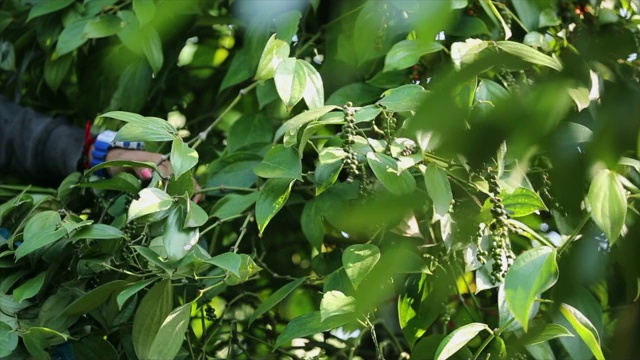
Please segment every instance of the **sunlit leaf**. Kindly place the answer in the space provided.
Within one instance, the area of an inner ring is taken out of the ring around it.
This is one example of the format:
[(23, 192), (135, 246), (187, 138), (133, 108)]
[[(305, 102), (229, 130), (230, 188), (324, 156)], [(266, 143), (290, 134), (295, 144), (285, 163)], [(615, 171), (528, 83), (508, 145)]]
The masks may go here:
[(458, 351), (465, 346), (482, 331), (485, 330), (491, 332), (491, 329), (486, 324), (480, 323), (470, 323), (456, 329), (443, 339), (436, 352), (436, 360), (444, 360), (449, 358)]
[(592, 181), (588, 192), (587, 199), (591, 207), (591, 216), (593, 220), (604, 232), (611, 243), (614, 243), (620, 235), (623, 228), (627, 210), (626, 194), (618, 178), (616, 173), (606, 169), (598, 172)]

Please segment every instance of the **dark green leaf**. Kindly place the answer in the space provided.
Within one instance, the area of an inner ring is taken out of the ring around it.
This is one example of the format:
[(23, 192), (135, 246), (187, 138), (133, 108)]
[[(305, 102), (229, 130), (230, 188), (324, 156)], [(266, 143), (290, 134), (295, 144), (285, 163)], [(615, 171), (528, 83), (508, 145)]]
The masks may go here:
[(146, 58), (154, 73), (158, 73), (162, 67), (164, 59), (162, 49), (162, 43), (159, 34), (153, 26), (146, 24), (148, 25), (141, 26), (140, 30), (141, 34), (141, 42), (143, 51)]
[(277, 92), (287, 108), (290, 109), (298, 103), (303, 97), (306, 89), (307, 77), (305, 68), (301, 60), (293, 58), (287, 58), (282, 60), (276, 69), (274, 79)]
[(211, 211), (211, 215), (220, 219), (227, 219), (241, 214), (256, 202), (259, 192), (251, 192), (245, 195), (233, 194), (229, 194), (217, 201)]
[(140, 25), (144, 25), (150, 22), (154, 17), (156, 12), (156, 8), (154, 0), (133, 0), (133, 9), (135, 13)]
[(255, 174), (253, 170), (261, 161), (262, 157), (256, 154), (247, 152), (242, 152), (238, 151), (220, 158), (209, 165), (210, 176), (206, 187), (228, 186), (247, 187), (252, 186), (258, 178)]
[(303, 315), (291, 320), (280, 334), (276, 340), (274, 347), (278, 348), (296, 338), (305, 337), (336, 328), (346, 324), (352, 320), (352, 315), (336, 316), (330, 318), (325, 321), (321, 321), (321, 315), (319, 311), (314, 311)]
[(549, 247), (544, 246), (529, 250), (518, 256), (506, 275), (505, 283), (506, 301), (509, 308), (514, 316), (522, 325), (525, 331), (527, 331), (530, 313), (534, 302), (537, 297), (556, 283), (558, 276), (558, 267), (556, 261), (556, 250)]
[(357, 110), (354, 116), (355, 123), (370, 121), (375, 119), (382, 111), (381, 107), (374, 105), (368, 105)]
[(591, 183), (587, 197), (588, 202), (591, 207), (591, 216), (593, 220), (604, 232), (611, 243), (614, 243), (620, 235), (623, 228), (627, 210), (627, 204), (625, 191), (616, 173), (606, 169), (600, 171), (594, 178)]
[(64, 310), (64, 314), (68, 316), (88, 314), (88, 313), (102, 304), (107, 301), (112, 294), (119, 292), (128, 286), (128, 282), (121, 280), (116, 280), (102, 285), (88, 292), (73, 302)]
[[(153, 169), (157, 169), (157, 164), (150, 162), (141, 162), (125, 160), (116, 160), (112, 161), (107, 161), (103, 163), (97, 165), (84, 172), (84, 178), (86, 179), (93, 173), (101, 169), (105, 169), (111, 167), (123, 167), (128, 168), (137, 167), (141, 167)], [(79, 183), (78, 186), (82, 186)], [(86, 187), (91, 187), (87, 185)], [(126, 176), (123, 177), (127, 178)]]
[(55, 56), (59, 57), (71, 52), (84, 44), (89, 39), (84, 34), (84, 29), (89, 20), (90, 19), (80, 19), (66, 26), (59, 36), (56, 47)]
[(55, 92), (58, 88), (68, 73), (74, 57), (70, 54), (68, 54), (63, 56), (57, 57), (54, 60), (51, 56), (47, 56), (45, 63), (44, 70), (44, 78), (50, 88)]
[(2, 41), (0, 44), (0, 69), (7, 71), (15, 71), (15, 50), (13, 44), (7, 41)]
[(43, 284), (46, 277), (46, 271), (43, 271), (34, 277), (28, 280), (13, 291), (13, 296), (18, 303), (19, 303), (36, 295), (40, 290)]
[(258, 226), (260, 236), (262, 236), (265, 228), (278, 211), (282, 208), (288, 199), (290, 194), (291, 188), (296, 180), (282, 179), (268, 179), (264, 184), (260, 190), (260, 193), (256, 202), (255, 211), (255, 215)]
[(263, 161), (257, 166), (254, 169), (255, 174), (264, 178), (272, 178), (295, 179), (302, 180), (302, 165), (297, 153), (294, 149), (280, 144), (273, 147), (267, 152)]
[(258, 318), (281, 302), (283, 300), (292, 292), (300, 286), (307, 279), (303, 277), (295, 280), (282, 287), (269, 296), (266, 300), (264, 300), (260, 306), (254, 311), (249, 319), (249, 326)]
[(23, 244), (16, 249), (16, 260), (30, 253), (55, 242), (67, 234), (64, 228), (57, 228), (61, 223), (61, 219), (57, 211), (44, 211), (30, 218), (26, 224), (23, 236)]
[(170, 158), (171, 160), (171, 165), (173, 169), (175, 178), (178, 178), (193, 168), (198, 162), (199, 157), (197, 151), (188, 146), (188, 145), (179, 138), (174, 138), (172, 145)]
[(440, 43), (434, 42), (427, 43), (419, 40), (402, 40), (394, 45), (389, 51), (386, 56), (385, 59), (384, 71), (399, 70), (405, 69), (418, 63), (419, 59), (424, 55), (442, 50), (444, 48)]
[(41, 16), (63, 9), (72, 4), (75, 0), (48, 0), (46, 1), (41, 1), (35, 4), (31, 9), (28, 16), (26, 23), (33, 19), (37, 17)]
[(121, 19), (115, 15), (110, 14), (106, 14), (93, 19), (88, 21), (85, 27), (83, 32), (83, 36), (88, 39), (99, 38), (111, 36), (116, 34), (123, 28)]
[(98, 335), (90, 335), (81, 338), (77, 341), (72, 342), (73, 349), (73, 353), (76, 359), (83, 360), (87, 359), (118, 360), (119, 358), (118, 353), (111, 343), (109, 341)]
[(381, 90), (374, 86), (364, 83), (353, 83), (342, 87), (332, 93), (325, 103), (329, 105), (344, 106), (347, 102), (351, 102), (355, 106), (359, 106), (371, 103), (379, 98)]
[(118, 191), (133, 193), (138, 193), (140, 190), (140, 182), (134, 175), (124, 172), (120, 172), (112, 177), (89, 182), (84, 182), (74, 185), (77, 187), (85, 187), (95, 189), (113, 190)]
[(220, 86), (220, 91), (242, 82), (251, 78), (255, 74), (249, 63), (250, 51), (245, 47), (236, 53), (231, 62), (229, 69), (226, 73)]
[(81, 229), (74, 233), (74, 237), (78, 239), (114, 239), (121, 238), (125, 237), (124, 233), (120, 230), (112, 226), (105, 224), (92, 224)]
[(117, 303), (120, 310), (121, 310), (126, 302), (130, 297), (134, 295), (147, 286), (157, 280), (155, 279), (150, 279), (148, 280), (142, 280), (130, 285), (125, 289), (119, 292), (116, 298)]
[(227, 148), (230, 153), (253, 144), (267, 144), (271, 142), (273, 129), (271, 121), (266, 117), (260, 114), (254, 115), (246, 115), (234, 122), (229, 131), (227, 138)]
[(396, 160), (387, 155), (379, 153), (369, 152), (367, 155), (367, 161), (376, 177), (384, 186), (388, 191), (397, 196), (403, 195), (411, 193), (415, 190), (416, 184), (415, 180), (411, 174), (406, 170), (405, 170), (398, 174), (398, 165)]
[(519, 340), (524, 344), (528, 345), (542, 343), (560, 337), (571, 337), (575, 336), (572, 333), (562, 326), (557, 324), (544, 324), (546, 325), (536, 328), (531, 328), (529, 332)]
[(166, 318), (159, 329), (149, 350), (148, 359), (174, 359), (180, 350), (184, 340), (184, 336), (189, 324), (192, 303), (186, 303), (172, 311)]
[(376, 103), (382, 106), (388, 110), (395, 112), (415, 111), (422, 102), (427, 94), (426, 90), (422, 86), (413, 84), (404, 85), (394, 89), (387, 90), (382, 94), (383, 98)]
[(9, 325), (1, 321), (0, 322), (0, 357), (5, 357), (9, 356), (18, 345), (18, 333), (13, 330)]
[(141, 359), (149, 359), (149, 353), (158, 331), (173, 308), (173, 292), (171, 284), (171, 280), (167, 279), (160, 282), (150, 289), (140, 303), (134, 317), (132, 332), (132, 339), (136, 355)]
[(347, 275), (356, 289), (360, 285), (380, 259), (381, 254), (379, 248), (372, 244), (360, 244), (356, 245), (352, 245), (346, 248), (342, 256), (342, 262)]
[(304, 235), (314, 248), (320, 249), (323, 244), (324, 240), (325, 231), (320, 207), (317, 201), (307, 201), (305, 205), (300, 218), (301, 228)]
[(480, 323), (472, 323), (465, 325), (458, 328), (449, 334), (440, 344), (436, 352), (436, 360), (444, 360), (449, 358), (465, 346), (482, 331), (485, 330), (491, 332), (491, 329), (486, 324)]

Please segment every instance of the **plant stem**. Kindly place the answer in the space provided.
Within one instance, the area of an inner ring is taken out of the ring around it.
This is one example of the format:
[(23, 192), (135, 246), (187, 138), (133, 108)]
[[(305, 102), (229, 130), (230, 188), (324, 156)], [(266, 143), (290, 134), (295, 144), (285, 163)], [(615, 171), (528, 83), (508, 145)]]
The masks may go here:
[(209, 126), (196, 137), (188, 142), (189, 145), (192, 145), (192, 148), (196, 148), (206, 139), (208, 135), (223, 119), (237, 104), (246, 94), (255, 88), (258, 84), (257, 80), (245, 88), (241, 89), (236, 97)]
[(520, 222), (512, 219), (508, 219), (507, 221), (509, 225), (511, 225), (521, 230), (530, 235), (536, 240), (552, 248), (556, 248), (556, 246), (547, 239), (546, 239), (527, 226)]
[(575, 240), (578, 236), (591, 217), (591, 213), (589, 211), (584, 217), (581, 222), (568, 239), (559, 247), (558, 246), (557, 252), (558, 256), (568, 248), (569, 244)]
[(504, 331), (508, 328), (515, 319), (513, 318), (510, 320), (502, 327), (496, 330), (491, 332), (490, 336), (483, 342), (474, 355), (473, 360), (477, 360), (478, 358), (484, 350), (493, 339), (498, 336)]
[(232, 247), (231, 250), (235, 253), (239, 252), (238, 251), (239, 246), (242, 239), (246, 233), (248, 224), (253, 218), (253, 214), (251, 212), (245, 219), (245, 220), (240, 230), (241, 230), (236, 242)]

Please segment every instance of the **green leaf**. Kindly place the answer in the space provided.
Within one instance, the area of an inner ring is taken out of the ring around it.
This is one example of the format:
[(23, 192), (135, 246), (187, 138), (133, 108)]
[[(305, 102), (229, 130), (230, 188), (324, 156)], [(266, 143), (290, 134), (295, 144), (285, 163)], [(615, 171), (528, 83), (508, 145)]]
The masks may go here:
[(313, 109), (308, 110), (297, 115), (284, 123), (280, 127), (276, 132), (274, 137), (274, 141), (279, 140), (285, 133), (296, 132), (303, 126), (308, 123), (319, 118), (333, 110), (337, 109), (337, 106), (330, 105), (326, 105), (319, 108)]
[(502, 50), (523, 60), (534, 64), (546, 66), (561, 72), (563, 67), (559, 60), (556, 59), (542, 53), (526, 45), (517, 42), (507, 41), (497, 41), (496, 45)]
[(488, 46), (487, 42), (477, 39), (473, 38), (469, 38), (462, 42), (456, 42), (451, 45), (451, 57), (457, 69), (461, 69), (465, 65), (472, 63), (476, 60), (481, 52)]
[(591, 208), (591, 217), (601, 230), (603, 230), (612, 245), (621, 234), (623, 228), (627, 210), (627, 203), (624, 189), (616, 173), (606, 169), (598, 172), (591, 183), (587, 197), (587, 200)]
[[(91, 168), (84, 173), (83, 178), (88, 180), (88, 176), (101, 169), (105, 169), (111, 167), (124, 167), (126, 168), (141, 167), (153, 169), (157, 169), (157, 164), (150, 162), (143, 162), (124, 160), (116, 160), (112, 161), (108, 161), (99, 164)], [(92, 187), (88, 185), (82, 185), (78, 184), (77, 186)], [(135, 182), (138, 182), (137, 177)], [(126, 176), (120, 176), (126, 178)], [(113, 177), (118, 177), (117, 175)]]
[(304, 235), (314, 248), (320, 249), (323, 244), (325, 233), (323, 219), (322, 221), (320, 206), (318, 202), (312, 200), (307, 202), (304, 207), (300, 219), (301, 229)]
[(298, 29), (299, 22), (302, 16), (299, 10), (293, 10), (284, 13), (276, 17), (275, 21), (276, 33), (278, 38), (283, 40), (287, 42), (287, 43), (291, 42)]
[(173, 292), (171, 284), (171, 280), (167, 279), (160, 282), (150, 289), (141, 301), (134, 316), (132, 332), (132, 339), (136, 355), (141, 359), (149, 359), (149, 353), (158, 331), (173, 308)]
[(57, 211), (46, 211), (39, 213), (29, 219), (26, 224), (23, 236), (23, 244), (16, 249), (16, 260), (32, 252), (42, 248), (57, 241), (66, 235), (66, 230), (63, 228), (56, 229), (61, 223), (61, 219)]
[(453, 199), (453, 196), (449, 180), (446, 172), (438, 166), (430, 162), (427, 166), (424, 172), (424, 177), (426, 189), (433, 202), (434, 213), (434, 217), (443, 218), (447, 216), (451, 207)]
[(425, 42), (417, 40), (402, 40), (394, 45), (387, 54), (385, 58), (384, 72), (395, 70), (400, 70), (405, 69), (417, 63), (423, 55), (436, 52), (441, 50), (444, 48), (440, 43), (434, 42)]
[(133, 123), (144, 124), (146, 118), (141, 115), (135, 113), (123, 111), (110, 111), (99, 116), (102, 117), (110, 118), (122, 121), (129, 123), (129, 122)]
[(160, 327), (149, 350), (148, 359), (174, 359), (180, 350), (184, 339), (184, 335), (189, 324), (192, 303), (186, 303), (172, 311), (166, 318)]
[(342, 262), (347, 275), (356, 290), (363, 281), (372, 270), (379, 260), (381, 256), (379, 248), (372, 244), (358, 244), (356, 245), (351, 245), (344, 250), (342, 257)]
[(377, 100), (380, 96), (380, 89), (374, 86), (360, 82), (350, 84), (346, 85), (333, 92), (326, 101), (326, 104), (335, 105), (342, 107), (348, 102), (350, 102), (355, 106), (365, 105)]
[(505, 296), (508, 307), (514, 316), (522, 325), (526, 333), (528, 327), (529, 317), (531, 311), (535, 300), (541, 294), (555, 284), (558, 278), (558, 267), (556, 261), (556, 250), (549, 247), (544, 246), (529, 250), (518, 256), (506, 275), (505, 282)]
[(232, 58), (230, 66), (225, 75), (220, 86), (220, 91), (224, 90), (232, 86), (240, 83), (251, 78), (254, 73), (249, 60), (250, 54), (250, 50), (246, 47), (244, 47), (236, 53)]
[(154, 0), (133, 0), (133, 9), (138, 20), (140, 25), (144, 25), (150, 22), (154, 17), (156, 12), (156, 8)]
[(156, 29), (148, 24), (140, 27), (140, 31), (142, 48), (145, 56), (154, 73), (158, 73), (162, 67), (164, 59), (162, 49), (162, 43), (159, 35)]
[(259, 176), (265, 178), (272, 178), (295, 179), (302, 180), (302, 167), (301, 162), (296, 151), (292, 148), (280, 144), (271, 148), (267, 153), (263, 161), (259, 165), (254, 168), (254, 173)]
[(235, 121), (229, 130), (227, 137), (227, 150), (231, 153), (254, 144), (267, 144), (271, 142), (273, 130), (271, 121), (265, 116), (261, 114), (254, 115), (246, 115)]
[(112, 190), (133, 193), (138, 193), (140, 190), (140, 181), (133, 175), (125, 172), (121, 172), (109, 178), (101, 179), (95, 181), (85, 182), (79, 183), (74, 186), (79, 187), (86, 187), (94, 189)]
[[(163, 119), (152, 117), (144, 117), (141, 121), (133, 120), (137, 117), (127, 117), (130, 119), (128, 123), (123, 126), (118, 132), (114, 141), (148, 141), (152, 142), (159, 141), (171, 141), (175, 139), (177, 133), (176, 129)], [(106, 116), (111, 113), (103, 114), (103, 117), (114, 117), (112, 116)]]
[(33, 19), (37, 17), (41, 16), (63, 9), (72, 4), (75, 0), (48, 0), (46, 1), (41, 1), (35, 4), (31, 9), (28, 16), (26, 23)]
[(486, 324), (480, 323), (472, 323), (465, 325), (458, 328), (445, 337), (438, 347), (436, 354), (436, 360), (444, 360), (449, 358), (465, 346), (482, 331), (485, 330), (491, 333), (491, 329)]
[(354, 117), (355, 123), (370, 121), (375, 119), (382, 111), (381, 107), (374, 105), (368, 105), (361, 108), (356, 111)]
[(282, 60), (276, 69), (274, 79), (277, 92), (287, 108), (289, 110), (299, 102), (303, 98), (306, 86), (307, 78), (305, 69), (300, 60), (293, 58), (288, 58)]
[(102, 285), (88, 292), (73, 302), (63, 311), (64, 315), (70, 316), (87, 314), (88, 313), (102, 304), (107, 301), (112, 294), (119, 292), (128, 286), (128, 282), (121, 280), (116, 280)]
[(206, 262), (219, 267), (237, 276), (240, 276), (240, 270), (242, 259), (238, 254), (232, 252), (228, 252), (216, 256), (210, 259), (205, 260)]
[(427, 91), (422, 86), (413, 84), (408, 84), (392, 89), (387, 90), (382, 94), (383, 98), (376, 103), (377, 104), (389, 110), (394, 112), (415, 111), (427, 95)]
[(238, 274), (230, 273), (228, 277), (225, 279), (225, 283), (230, 286), (238, 285), (243, 283), (247, 281), (252, 276), (261, 270), (263, 270), (258, 266), (257, 266), (253, 260), (249, 255), (245, 254), (239, 254), (240, 262), (239, 267)]
[(7, 357), (17, 348), (18, 344), (18, 334), (9, 325), (4, 322), (0, 321), (0, 357)]
[(185, 215), (180, 206), (177, 206), (172, 208), (167, 217), (164, 227), (164, 231), (162, 236), (164, 248), (170, 261), (176, 261), (181, 259), (196, 245), (199, 238), (199, 228), (191, 228), (185, 229)]
[(44, 78), (48, 86), (55, 92), (58, 88), (68, 73), (74, 57), (70, 54), (66, 55), (57, 57), (55, 59), (51, 56), (47, 56), (45, 61), (44, 70)]
[(208, 216), (206, 212), (198, 205), (193, 201), (189, 200), (188, 205), (186, 217), (184, 222), (184, 226), (188, 228), (189, 227), (199, 227), (204, 225), (208, 221)]
[(573, 337), (574, 335), (568, 330), (564, 327), (560, 325), (556, 324), (544, 324), (546, 325), (535, 328), (531, 328), (528, 333), (523, 336), (520, 340), (523, 344), (528, 345), (532, 345), (546, 342), (553, 339), (561, 337)]
[(577, 87), (569, 88), (568, 91), (569, 94), (574, 101), (576, 105), (579, 112), (586, 108), (590, 105), (590, 101), (589, 94), (590, 90), (584, 86), (579, 86)]
[(260, 192), (251, 192), (245, 195), (233, 194), (229, 194), (217, 201), (211, 211), (211, 215), (220, 219), (225, 219), (240, 215), (256, 202)]
[(173, 203), (173, 198), (162, 190), (155, 188), (144, 188), (138, 195), (138, 199), (133, 200), (130, 205), (128, 211), (128, 220), (131, 221), (140, 217), (146, 215), (169, 209)]
[(597, 360), (604, 360), (605, 358), (600, 347), (600, 340), (597, 331), (591, 322), (581, 312), (569, 305), (563, 303), (560, 307), (560, 311), (562, 314), (571, 325), (593, 354)]
[(258, 318), (281, 302), (283, 300), (292, 292), (300, 286), (307, 279), (304, 277), (295, 280), (282, 287), (269, 296), (251, 315), (249, 319), (249, 326)]
[(248, 187), (253, 185), (258, 178), (253, 171), (253, 168), (261, 162), (262, 158), (259, 154), (238, 151), (228, 155), (223, 156), (215, 161), (209, 164), (208, 168), (210, 176), (207, 182), (207, 187), (227, 186)]
[(65, 27), (58, 37), (55, 53), (55, 56), (59, 57), (71, 52), (84, 44), (88, 39), (84, 34), (84, 29), (89, 20), (90, 19), (79, 19)]
[(347, 154), (342, 148), (334, 147), (327, 147), (322, 149), (319, 155), (319, 161), (314, 173), (314, 181), (316, 185), (316, 196), (318, 195), (335, 183), (343, 166), (343, 160)]
[(268, 179), (264, 184), (260, 190), (260, 193), (256, 202), (255, 211), (255, 215), (259, 231), (259, 236), (262, 236), (265, 228), (278, 211), (284, 206), (289, 197), (292, 186), (296, 180), (280, 179)]
[(388, 191), (397, 196), (403, 195), (411, 193), (415, 190), (416, 184), (415, 180), (411, 174), (406, 170), (398, 174), (398, 165), (396, 160), (387, 155), (373, 152), (369, 152), (367, 155), (367, 161), (376, 177), (384, 186)]
[(321, 321), (325, 321), (329, 318), (336, 316), (352, 314), (356, 313), (356, 299), (351, 296), (347, 296), (341, 291), (332, 290), (325, 293), (322, 298), (320, 305)]
[(156, 279), (150, 279), (146, 280), (142, 280), (130, 285), (125, 289), (118, 293), (116, 300), (119, 309), (121, 310), (126, 302), (130, 297), (134, 295), (147, 286), (156, 281)]
[(106, 14), (95, 18), (88, 21), (85, 26), (83, 32), (83, 37), (90, 39), (108, 37), (116, 34), (123, 28), (122, 24), (123, 22), (118, 16), (111, 14)]
[(44, 348), (49, 347), (49, 343), (44, 332), (40, 331), (43, 328), (38, 328), (32, 327), (27, 332), (22, 334), (21, 338), (29, 354), (33, 356), (33, 358), (38, 360), (45, 359), (50, 359), (49, 353)]
[(43, 271), (34, 277), (28, 280), (23, 284), (16, 288), (13, 292), (13, 296), (15, 300), (19, 303), (36, 295), (41, 289), (43, 284), (46, 277), (46, 271)]
[(329, 318), (325, 321), (321, 321), (321, 315), (320, 311), (314, 311), (302, 315), (290, 321), (285, 328), (280, 334), (276, 340), (274, 347), (277, 348), (291, 341), (296, 338), (300, 338), (309, 336), (336, 328), (346, 324), (352, 320), (352, 315), (340, 316), (336, 316)]
[(283, 60), (288, 58), (290, 51), (289, 44), (285, 41), (276, 38), (276, 34), (273, 34), (268, 41), (262, 53), (254, 80), (267, 80), (273, 78), (277, 68)]
[(540, 210), (548, 210), (539, 195), (533, 191), (523, 187), (519, 187), (514, 192), (501, 195), (503, 200), (503, 204), (511, 217), (516, 218), (526, 216)]
[(171, 160), (171, 165), (173, 169), (175, 178), (179, 178), (180, 177), (194, 167), (198, 162), (199, 157), (197, 151), (191, 148), (179, 138), (174, 138), (172, 145), (170, 158)]
[(562, 19), (558, 15), (556, 9), (548, 8), (540, 12), (538, 25), (541, 29), (543, 27), (556, 26), (562, 24)]
[(324, 105), (324, 91), (323, 82), (321, 77), (319, 73), (314, 66), (305, 61), (298, 60), (299, 64), (301, 64), (305, 71), (306, 77), (306, 84), (303, 95), (306, 104), (309, 109), (319, 108)]
[(93, 224), (82, 228), (72, 235), (77, 239), (113, 239), (122, 238), (126, 235), (120, 230), (112, 226), (105, 224)]
[(118, 360), (119, 358), (118, 353), (112, 344), (101, 336), (97, 334), (93, 334), (91, 335), (85, 336), (78, 340), (71, 343), (73, 349), (73, 353), (76, 359), (90, 359), (113, 360)]

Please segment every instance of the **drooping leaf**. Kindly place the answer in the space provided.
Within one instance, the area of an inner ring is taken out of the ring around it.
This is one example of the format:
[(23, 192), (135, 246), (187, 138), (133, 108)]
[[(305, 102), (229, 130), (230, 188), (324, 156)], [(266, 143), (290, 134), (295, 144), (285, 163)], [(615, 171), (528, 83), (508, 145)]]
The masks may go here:
[(521, 43), (510, 41), (497, 41), (496, 44), (500, 49), (525, 61), (529, 62), (533, 64), (546, 66), (561, 72), (563, 67), (559, 60), (550, 56), (544, 54), (539, 51)]
[(140, 27), (140, 39), (143, 51), (146, 58), (154, 73), (158, 73), (162, 67), (164, 59), (161, 39), (156, 29), (148, 24)]
[(292, 148), (280, 144), (271, 148), (267, 153), (263, 161), (257, 166), (254, 169), (255, 174), (261, 177), (266, 178), (297, 179), (302, 181), (302, 167), (301, 162), (296, 151)]
[(301, 228), (302, 232), (313, 247), (319, 249), (323, 244), (325, 232), (324, 225), (321, 215), (318, 202), (312, 200), (307, 202), (303, 210), (300, 218)]
[(600, 171), (594, 178), (591, 183), (587, 197), (588, 202), (591, 207), (591, 217), (598, 227), (603, 230), (610, 242), (614, 243), (620, 235), (623, 228), (627, 210), (627, 203), (624, 189), (616, 173), (606, 169)]
[(287, 108), (290, 109), (298, 103), (303, 97), (306, 89), (307, 77), (305, 67), (302, 63), (304, 61), (293, 58), (287, 58), (282, 60), (276, 69), (274, 79), (277, 92)]
[(193, 149), (179, 138), (174, 138), (172, 145), (170, 158), (171, 160), (171, 165), (173, 169), (175, 178), (179, 178), (180, 177), (194, 167), (198, 162), (199, 157), (197, 151)]
[(471, 323), (460, 327), (455, 330), (442, 340), (436, 352), (436, 360), (444, 360), (449, 358), (454, 354), (465, 346), (482, 331), (485, 330), (491, 332), (491, 329), (486, 324), (480, 323)]
[(13, 291), (13, 295), (15, 300), (19, 303), (36, 295), (40, 290), (44, 283), (46, 275), (46, 271), (43, 271), (34, 277), (28, 280)]
[(171, 311), (164, 320), (157, 333), (149, 350), (148, 359), (172, 359), (176, 357), (183, 343), (185, 333), (189, 324), (191, 307), (192, 303), (187, 303)]
[(84, 34), (84, 29), (89, 20), (82, 18), (66, 26), (60, 34), (57, 42), (55, 54), (59, 57), (71, 52), (84, 44), (89, 39)]
[(558, 268), (556, 260), (556, 250), (549, 247), (544, 246), (529, 250), (518, 256), (506, 275), (505, 282), (506, 301), (509, 308), (515, 317), (522, 325), (526, 333), (528, 327), (529, 317), (535, 299), (542, 293), (554, 285), (558, 278)]
[(296, 180), (282, 179), (268, 179), (262, 187), (255, 206), (255, 215), (258, 226), (260, 236), (262, 236), (265, 228), (278, 211), (284, 206), (289, 197), (292, 186)]
[(347, 275), (356, 289), (364, 280), (378, 262), (381, 256), (379, 248), (372, 244), (360, 244), (356, 245), (352, 245), (346, 248), (342, 257), (342, 262)]
[(156, 11), (156, 6), (153, 0), (133, 0), (133, 9), (138, 20), (140, 25), (144, 25), (150, 22), (154, 18)]
[(153, 286), (141, 301), (134, 316), (132, 332), (132, 339), (136, 355), (142, 359), (148, 359), (150, 351), (158, 331), (173, 308), (173, 289), (171, 285), (171, 281), (168, 279), (160, 282)]
[(369, 152), (367, 155), (367, 161), (376, 177), (384, 186), (390, 192), (394, 195), (398, 196), (411, 193), (415, 190), (416, 184), (415, 180), (411, 174), (406, 170), (398, 174), (398, 165), (396, 160), (387, 155), (381, 153)]
[(600, 347), (600, 340), (597, 331), (591, 322), (580, 311), (569, 305), (562, 303), (559, 310), (591, 351), (597, 360), (604, 360), (605, 358)]
[(269, 296), (266, 300), (264, 300), (261, 304), (252, 314), (249, 319), (249, 326), (258, 318), (281, 302), (285, 298), (302, 284), (307, 279), (303, 277), (295, 280), (282, 287)]
[(99, 306), (108, 300), (111, 295), (120, 291), (127, 287), (128, 283), (122, 280), (116, 280), (102, 285), (88, 292), (73, 302), (64, 310), (64, 314), (68, 316), (81, 315), (86, 314)]

